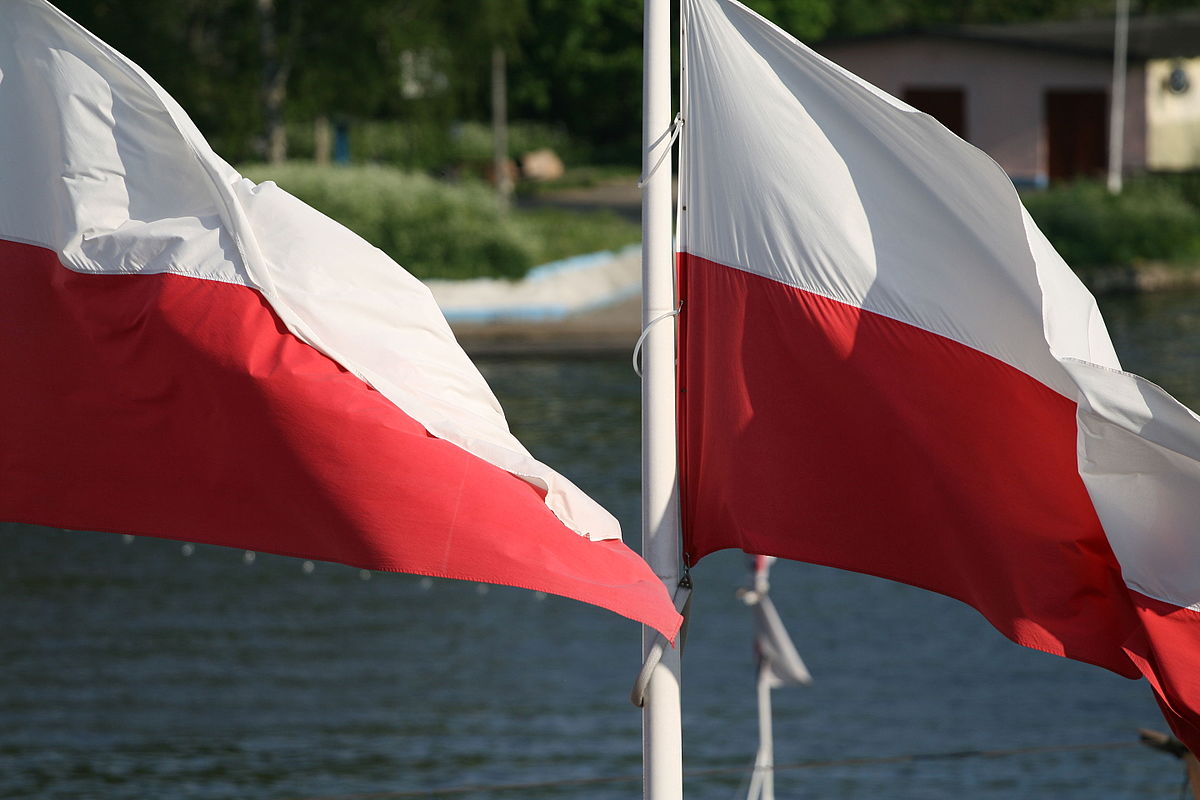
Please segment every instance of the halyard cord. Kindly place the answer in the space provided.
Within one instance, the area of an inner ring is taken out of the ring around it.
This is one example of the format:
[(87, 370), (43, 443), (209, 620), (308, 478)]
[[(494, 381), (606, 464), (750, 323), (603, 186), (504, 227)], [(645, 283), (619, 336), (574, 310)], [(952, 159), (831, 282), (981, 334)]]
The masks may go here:
[[(982, 757), (991, 758), (1047, 753), (1076, 752), (1122, 749), (1141, 746), (1137, 741), (1038, 746), (984, 750), (970, 750), (871, 757), (819, 760), (790, 764), (777, 764), (772, 768), (777, 772), (833, 767), (868, 766)], [(395, 800), (406, 798), (469, 795), (485, 792), (515, 791), (547, 788), (636, 782), (642, 780), (642, 775), (619, 775), (507, 784), (475, 785), (400, 791), (386, 791), (301, 798), (297, 800)], [(752, 766), (685, 770), (683, 776), (692, 778), (751, 773), (756, 769)]]
[[(633, 705), (640, 708), (644, 707), (645, 693), (653, 670), (660, 663), (666, 647), (670, 645), (661, 632), (656, 634), (654, 641), (632, 688), (630, 699)], [(685, 572), (678, 585), (673, 599), (676, 610), (684, 617), (678, 636), (680, 650), (685, 645), (692, 595), (692, 585), (689, 572)]]
[(680, 306), (673, 310), (660, 315), (649, 322), (642, 331), (635, 345), (632, 356), (632, 362), (633, 368), (638, 377), (642, 377), (642, 373), (639, 358), (640, 351), (644, 342), (652, 327), (657, 323), (670, 317), (676, 316), (682, 311), (682, 302)]
[(637, 184), (637, 188), (642, 189), (659, 168), (667, 157), (672, 153), (672, 146), (682, 130), (683, 122), (682, 112), (678, 112), (667, 132), (670, 137), (663, 152), (648, 173), (641, 177)]

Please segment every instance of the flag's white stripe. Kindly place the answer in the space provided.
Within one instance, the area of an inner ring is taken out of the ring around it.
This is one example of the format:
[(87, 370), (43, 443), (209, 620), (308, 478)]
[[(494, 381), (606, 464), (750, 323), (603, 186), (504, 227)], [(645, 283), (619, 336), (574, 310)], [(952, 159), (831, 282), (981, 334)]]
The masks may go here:
[(1158, 387), (1138, 376), (1080, 361), (1063, 360), (1080, 389), (1077, 445), (1080, 471), (1128, 586), (1152, 598), (1200, 611), (1200, 435), (1200, 419)]
[(682, 177), (687, 252), (937, 333), (1001, 360), (1078, 403), (1079, 409), (1078, 466), (1129, 586), (1153, 598), (1200, 610), (1200, 539), (1196, 525), (1200, 488), (1200, 419), (1149, 382), (1122, 372), (1094, 300), (1029, 219), (1008, 177), (989, 158), (928, 117), (887, 96), (818, 55), (734, 0), (687, 0), (689, 66), (683, 135), (691, 173)]
[(85, 273), (169, 273), (246, 285), (260, 291), (291, 331), (376, 388), (435, 435), (547, 490), (547, 504), (569, 527), (591, 538), (619, 538), (617, 521), (564, 478), (534, 459), (509, 432), (501, 409), (477, 370), (458, 346), (427, 289), (372, 246), (269, 183), (256, 187), (213, 153), (181, 108), (144, 72), (41, 0), (6, 0), (0, 26), (0, 237), (36, 242), (58, 252), (65, 266)]
[[(688, 251), (723, 264), (738, 266), (794, 286), (935, 332), (1012, 364), (1065, 395), (1072, 389), (1041, 336), (1041, 288), (1019, 201), (1009, 179), (986, 155), (955, 137), (930, 117), (907, 110), (734, 2), (694, 2), (688, 48), (694, 66), (689, 75), (690, 97), (704, 99), (686, 108), (689, 162), (704, 170), (705, 179), (687, 183)], [(1081, 286), (1063, 286), (1056, 300), (1090, 316), (1095, 303)], [(1118, 365), (1110, 349), (1086, 355), (1108, 366)]]

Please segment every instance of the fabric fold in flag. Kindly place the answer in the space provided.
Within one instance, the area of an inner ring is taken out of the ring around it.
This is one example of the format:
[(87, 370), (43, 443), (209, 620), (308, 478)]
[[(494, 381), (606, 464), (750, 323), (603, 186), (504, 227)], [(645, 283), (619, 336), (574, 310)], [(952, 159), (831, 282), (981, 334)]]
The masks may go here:
[(1029, 218), (1007, 176), (993, 161), (931, 119), (830, 62), (734, 0), (684, 0), (684, 113), (678, 269), (681, 299), (680, 406), (681, 491), (687, 559), (729, 547), (861, 571), (947, 594), (975, 606), (1000, 631), (1020, 644), (1106, 667), (1127, 677), (1147, 676), (1179, 738), (1200, 752), (1200, 616), (1200, 418), (1148, 381), (1122, 371), (1095, 302)]
[(6, 379), (0, 402), (0, 519), (174, 538), (394, 570), (527, 587), (594, 603), (674, 635), (680, 621), (661, 582), (636, 554), (623, 545), (616, 520), (569, 481), (535, 459), (511, 434), (492, 392), (456, 342), (427, 289), (381, 252), (270, 183), (254, 185), (214, 154), (182, 109), (143, 71), (43, 1), (11, 0), (0, 17), (0, 371)]

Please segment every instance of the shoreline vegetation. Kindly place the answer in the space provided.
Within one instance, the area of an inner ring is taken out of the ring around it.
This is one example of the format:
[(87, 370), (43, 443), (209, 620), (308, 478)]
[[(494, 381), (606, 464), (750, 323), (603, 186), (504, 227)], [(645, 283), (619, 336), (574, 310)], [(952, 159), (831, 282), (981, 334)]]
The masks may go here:
[(476, 278), (521, 279), (531, 268), (577, 255), (622, 248), (641, 241), (641, 224), (608, 208), (579, 209), (540, 202), (503, 209), (491, 187), (481, 180), (469, 178), (447, 181), (385, 165), (322, 166), (309, 162), (291, 162), (280, 165), (251, 164), (240, 167), (243, 174), (253, 182), (274, 181), (282, 188), (360, 235), (420, 279), (462, 280)]
[(1040, 229), (1093, 293), (1156, 291), (1200, 286), (1200, 173), (1142, 175), (1129, 179), (1120, 195), (1110, 195), (1102, 181), (1082, 181), (1038, 191), (1022, 192), (1022, 200)]
[(1141, 293), (1200, 288), (1200, 260), (1184, 263), (1149, 261), (1139, 261), (1126, 266), (1097, 267), (1086, 270), (1076, 270), (1086, 287), (1095, 295), (1115, 293)]
[[(255, 181), (270, 180), (365, 237), (420, 279), (522, 278), (532, 267), (576, 255), (625, 247), (640, 241), (640, 226), (628, 211), (636, 199), (635, 176), (585, 167), (568, 171), (559, 182), (522, 184), (515, 207), (504, 211), (488, 184), (472, 177), (448, 181), (386, 165), (322, 165), (299, 161), (276, 166), (261, 164), (243, 165), (244, 175)], [(1172, 175), (1145, 175), (1130, 179), (1121, 195), (1110, 195), (1101, 182), (1083, 181), (1049, 189), (1022, 191), (1022, 199), (1036, 223), (1093, 293), (1158, 291), (1200, 287), (1200, 173)], [(591, 191), (596, 202), (586, 202)]]

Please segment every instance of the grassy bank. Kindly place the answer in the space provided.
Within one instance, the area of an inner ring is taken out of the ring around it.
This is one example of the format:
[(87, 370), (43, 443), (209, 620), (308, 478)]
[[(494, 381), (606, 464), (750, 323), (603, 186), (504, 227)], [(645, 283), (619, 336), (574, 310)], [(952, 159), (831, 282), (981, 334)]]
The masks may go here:
[(290, 193), (355, 231), (420, 278), (520, 277), (533, 266), (579, 254), (619, 248), (640, 241), (640, 226), (609, 212), (576, 212), (551, 208), (502, 211), (490, 187), (475, 182), (447, 183), (422, 175), (384, 166), (319, 167), (310, 163), (296, 162), (280, 166), (244, 165), (241, 172), (255, 182), (273, 180)]

